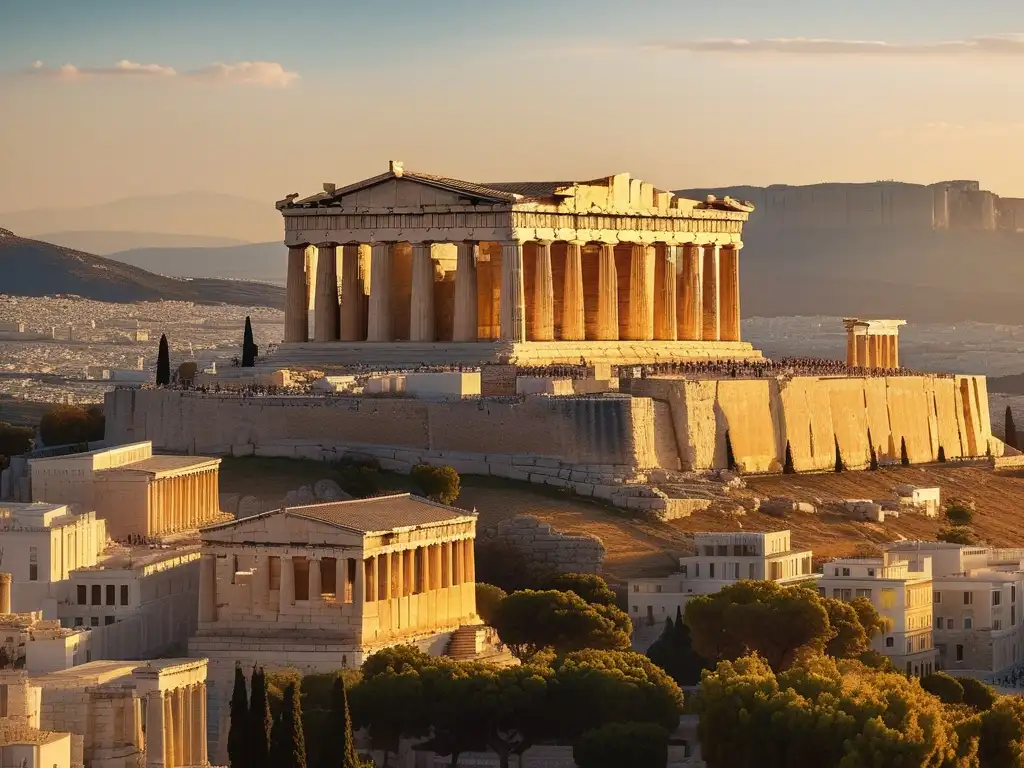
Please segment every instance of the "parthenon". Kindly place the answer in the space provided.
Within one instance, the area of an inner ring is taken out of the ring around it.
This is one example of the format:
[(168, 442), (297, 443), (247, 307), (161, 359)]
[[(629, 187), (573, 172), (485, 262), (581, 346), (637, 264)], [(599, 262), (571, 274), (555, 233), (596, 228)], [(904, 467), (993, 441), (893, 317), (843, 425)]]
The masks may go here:
[(898, 335), (899, 327), (906, 324), (906, 320), (865, 320), (857, 318), (844, 318), (843, 322), (847, 333), (847, 365), (852, 368), (877, 369), (895, 369), (900, 367)]
[[(624, 174), (582, 182), (474, 183), (406, 170), (394, 160), (386, 173), (341, 188), (325, 183), (323, 192), (301, 199), (294, 194), (276, 203), (284, 218), (288, 251), (285, 356), (298, 362), (304, 352), (345, 362), (357, 355), (364, 361), (385, 344), (394, 360), (395, 342), (403, 342), (413, 362), (441, 361), (458, 346), (469, 345), (482, 362), (499, 359), (576, 363), (583, 352), (589, 359), (625, 362), (703, 357), (738, 358), (760, 355), (741, 341), (739, 275), (742, 227), (754, 207), (731, 199), (686, 200)], [(309, 307), (314, 315), (310, 334)]]

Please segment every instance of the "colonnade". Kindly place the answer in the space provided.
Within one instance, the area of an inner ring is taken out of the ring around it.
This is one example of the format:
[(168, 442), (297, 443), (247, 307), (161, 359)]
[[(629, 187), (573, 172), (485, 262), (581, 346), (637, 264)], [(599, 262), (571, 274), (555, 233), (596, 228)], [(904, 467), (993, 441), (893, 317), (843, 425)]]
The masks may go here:
[(190, 768), (208, 765), (207, 744), (206, 683), (199, 682), (166, 690), (151, 691), (146, 697), (146, 768)]
[[(452, 294), (438, 292), (438, 265), (432, 254), (433, 243), (320, 244), (315, 277), (307, 270), (306, 245), (290, 247), (288, 257), (285, 342), (329, 341), (412, 342), (506, 340), (515, 342), (576, 341), (740, 341), (739, 244), (637, 244), (546, 241), (488, 243), (468, 241), (456, 243), (457, 253)], [(412, 251), (407, 268), (398, 276), (396, 252), (403, 246)], [(310, 340), (308, 310), (311, 289), (315, 291), (313, 334)], [(342, 247), (339, 291), (338, 247)], [(395, 327), (398, 314), (403, 327)]]
[(898, 328), (906, 323), (902, 320), (862, 320), (855, 318), (844, 318), (844, 323), (847, 333), (847, 365), (854, 368), (875, 369), (895, 369), (900, 368)]
[[(475, 582), (474, 539), (461, 539), (430, 544), (359, 558), (346, 558), (260, 554), (256, 556), (255, 573), (251, 597), (255, 606), (266, 605), (272, 591), (278, 591), (279, 610), (284, 613), (297, 602), (318, 601), (329, 597), (339, 604), (360, 604), (409, 596)], [(216, 553), (203, 552), (200, 565), (200, 591), (199, 622), (217, 621)]]
[(220, 509), (217, 468), (156, 477), (149, 481), (147, 531), (149, 536), (184, 530), (196, 529), (212, 520)]

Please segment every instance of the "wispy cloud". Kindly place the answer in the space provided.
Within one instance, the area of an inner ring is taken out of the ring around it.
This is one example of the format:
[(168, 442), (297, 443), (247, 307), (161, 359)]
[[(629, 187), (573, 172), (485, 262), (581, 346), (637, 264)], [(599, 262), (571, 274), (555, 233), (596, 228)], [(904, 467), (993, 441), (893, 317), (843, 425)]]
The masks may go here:
[(57, 67), (48, 67), (41, 61), (36, 60), (22, 74), (33, 77), (47, 77), (69, 82), (79, 82), (92, 79), (120, 77), (159, 80), (174, 80), (193, 83), (216, 83), (236, 85), (251, 85), (273, 87), (287, 87), (299, 79), (298, 73), (286, 70), (280, 63), (263, 61), (247, 61), (231, 63), (215, 62), (202, 68), (180, 72), (173, 67), (154, 63), (149, 64), (123, 60), (107, 67), (64, 65)]
[(651, 44), (650, 48), (662, 51), (702, 54), (730, 54), (734, 55), (779, 54), (809, 56), (883, 56), (896, 57), (929, 56), (1024, 56), (1024, 34), (1002, 34), (928, 43), (897, 43), (881, 41), (804, 38), (789, 38), (749, 39), (729, 38), (662, 42)]

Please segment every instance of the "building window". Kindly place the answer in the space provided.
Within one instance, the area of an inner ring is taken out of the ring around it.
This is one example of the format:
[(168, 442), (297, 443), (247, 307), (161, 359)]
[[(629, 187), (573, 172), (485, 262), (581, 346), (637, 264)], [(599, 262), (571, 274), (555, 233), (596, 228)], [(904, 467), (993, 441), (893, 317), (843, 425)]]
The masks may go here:
[(970, 617), (965, 617), (963, 622), (965, 630), (969, 630), (973, 628), (973, 619)]
[(632, 611), (635, 615), (636, 614), (639, 612), (638, 607), (639, 606), (633, 605), (632, 607)]
[(112, 584), (108, 584), (106, 587), (106, 605), (110, 606), (115, 605), (116, 586)]
[(873, 568), (868, 568), (867, 570), (867, 574), (870, 578), (875, 576), (875, 569)]
[(711, 557), (709, 556), (714, 556), (714, 546), (704, 545), (703, 550), (704, 556)]
[(74, 620), (74, 625), (75, 627), (79, 627), (84, 625), (84, 621), (82, 617), (75, 617)]
[(697, 563), (694, 566), (694, 574), (695, 578), (699, 579), (700, 577), (700, 565), (701, 564)]
[(113, 616), (105, 616), (104, 619), (104, 625), (111, 625), (115, 623), (115, 617)]
[(943, 617), (935, 617), (935, 628), (940, 630), (944, 628), (944, 622)]
[(681, 568), (681, 574), (683, 578), (687, 578), (688, 576), (688, 566), (686, 565), (682, 565)]
[(963, 594), (963, 601), (964, 605), (973, 605), (973, 593), (966, 590)]
[(639, 593), (639, 585), (634, 585), (633, 588), (633, 592), (635, 593)]
[(947, 629), (951, 630), (955, 629), (955, 619), (951, 618), (946, 619)]
[(38, 548), (34, 546), (29, 546), (29, 581), (38, 581)]
[(834, 575), (838, 577), (840, 574), (840, 570), (838, 567), (834, 569)]
[(845, 576), (850, 576), (850, 569), (848, 568), (843, 568), (842, 571), (842, 575)]
[(941, 593), (938, 591), (934, 591), (933, 594), (933, 601), (936, 605), (941, 603)]
[[(325, 557), (321, 559), (321, 590), (322, 594), (337, 595), (337, 562), (336, 558), (330, 557)], [(407, 594), (406, 585), (400, 585), (403, 594)], [(398, 554), (401, 558), (405, 557), (404, 552)], [(403, 580), (406, 580), (405, 574), (403, 572)]]
[(99, 625), (99, 617), (97, 616), (94, 616), (90, 617), (90, 626), (93, 627), (98, 627)]
[(663, 589), (663, 585), (655, 585), (655, 592), (658, 593), (662, 593)]
[(120, 604), (123, 606), (127, 606), (129, 603), (129, 589), (128, 585), (120, 585)]
[(101, 585), (96, 584), (92, 585), (91, 596), (91, 605), (102, 605), (102, 594)]
[(727, 545), (718, 545), (716, 548), (716, 555), (722, 557), (728, 556), (728, 549)]
[(712, 563), (709, 563), (709, 578), (711, 579), (715, 579), (715, 565), (712, 561)]
[(87, 587), (84, 585), (77, 585), (77, 605), (87, 605)]
[(1015, 585), (1011, 585), (1011, 602), (1014, 603), (1016, 602), (1016, 587)]
[(993, 591), (991, 594), (991, 601), (992, 606), (999, 606), (1001, 603), (1001, 591)]
[(1001, 619), (994, 619), (993, 622), (993, 630), (997, 630), (997, 631), (1002, 629), (1002, 624)]
[(856, 589), (855, 594), (856, 598), (865, 598), (870, 600), (872, 596), (872, 589)]
[(894, 647), (894, 638), (890, 636), (889, 636), (885, 638), (885, 647), (890, 648)]
[(955, 649), (956, 655), (956, 661), (962, 662), (964, 657), (963, 654), (963, 645), (958, 644)]

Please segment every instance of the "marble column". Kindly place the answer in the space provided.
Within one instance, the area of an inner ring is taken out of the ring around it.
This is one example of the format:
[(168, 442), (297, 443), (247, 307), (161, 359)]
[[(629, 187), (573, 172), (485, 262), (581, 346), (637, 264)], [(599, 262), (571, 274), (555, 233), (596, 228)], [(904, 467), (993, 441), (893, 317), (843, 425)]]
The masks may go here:
[(164, 704), (162, 695), (160, 691), (151, 691), (146, 698), (146, 717), (145, 738), (146, 764), (147, 768), (172, 768), (166, 764), (164, 740)]
[(306, 305), (305, 245), (288, 248), (286, 295), (285, 326), (284, 342), (301, 343), (308, 341), (308, 317)]
[(208, 763), (207, 746), (206, 703), (206, 687), (204, 682), (198, 682), (191, 687), (192, 703), (191, 707), (192, 713), (191, 729), (192, 735), (192, 761), (195, 766), (204, 766)]
[(656, 273), (660, 275), (660, 282), (656, 279), (655, 284), (660, 290), (655, 300), (655, 338), (659, 340), (672, 341), (678, 340), (678, 314), (677, 303), (678, 281), (677, 246), (666, 244), (662, 246), (663, 254), (656, 254)]
[(421, 561), (422, 567), (422, 580), (423, 592), (427, 592), (431, 591), (432, 572), (433, 570), (431, 560), (431, 548), (427, 546), (421, 547), (422, 555)]
[(536, 246), (536, 258), (534, 274), (532, 304), (532, 336), (531, 341), (554, 341), (554, 293), (551, 256), (551, 241), (537, 241)]
[(180, 699), (180, 703), (182, 756), (182, 765), (191, 766), (195, 764), (192, 751), (194, 733), (193, 732), (192, 699), (191, 686), (178, 687), (176, 692)]
[(859, 368), (868, 368), (868, 338), (866, 334), (856, 334), (855, 340), (856, 358), (856, 366)]
[[(354, 582), (352, 588), (352, 604), (358, 605), (367, 602), (366, 597), (365, 570), (364, 561), (360, 558), (354, 558), (355, 565), (354, 572)], [(348, 566), (348, 560), (346, 560), (346, 568), (345, 577), (347, 580)]]
[(618, 284), (614, 250), (614, 245), (602, 243), (600, 247), (599, 258), (597, 339), (617, 341), (619, 337), (618, 298)]
[(654, 340), (654, 275), (655, 267), (653, 246), (634, 243), (631, 247), (630, 284), (627, 335), (629, 340), (639, 341)]
[(322, 588), (321, 559), (312, 556), (309, 560), (308, 585), (308, 599), (311, 601), (320, 601), (323, 592)]
[(389, 342), (393, 340), (393, 328), (391, 306), (392, 274), (392, 243), (373, 244), (371, 266), (371, 291), (369, 301), (369, 310), (367, 340), (373, 342)]
[(578, 241), (567, 242), (565, 257), (565, 265), (563, 283), (563, 301), (561, 335), (561, 341), (585, 341), (585, 311), (582, 264), (582, 248), (585, 243)]
[(378, 555), (378, 569), (383, 565), (382, 573), (378, 578), (378, 585), (382, 584), (383, 588), (382, 592), (378, 597), (379, 600), (390, 600), (392, 596), (391, 591), (391, 563), (389, 554)]
[(849, 367), (857, 367), (857, 357), (856, 336), (853, 328), (849, 328), (847, 332), (846, 361), (846, 365)]
[(453, 340), (460, 342), (474, 342), (478, 340), (478, 293), (477, 270), (478, 244), (474, 241), (465, 241), (457, 245), (456, 283), (455, 287)]
[(410, 313), (410, 340), (416, 342), (432, 342), (436, 341), (435, 326), (434, 278), (434, 263), (431, 257), (431, 243), (413, 243), (412, 250), (411, 300)]
[(199, 591), (200, 595), (199, 616), (199, 622), (213, 622), (217, 620), (216, 570), (216, 554), (202, 553), (200, 563), (200, 578)]
[(359, 272), (359, 245), (344, 245), (342, 249), (342, 273), (341, 280), (342, 284), (340, 314), (340, 340), (345, 341), (363, 341), (366, 337), (366, 330), (364, 326), (363, 314), (365, 298)]
[(703, 254), (704, 265), (703, 282), (703, 325), (702, 336), (704, 341), (719, 341), (721, 336), (720, 295), (720, 246), (713, 244), (704, 247)]
[(334, 341), (338, 339), (339, 317), (339, 303), (337, 279), (337, 246), (333, 243), (325, 243), (317, 246), (319, 255), (317, 265), (316, 294), (314, 309), (314, 341), (319, 342)]
[(404, 578), (404, 551), (400, 551), (392, 554), (392, 576), (394, 585), (392, 597), (400, 598), (406, 596)]
[(176, 765), (181, 766), (188, 765), (185, 749), (186, 740), (185, 737), (185, 720), (183, 710), (183, 701), (181, 688), (175, 688), (170, 694), (172, 709), (172, 714), (174, 721), (174, 750)]
[(723, 341), (737, 342), (741, 340), (739, 278), (739, 264), (740, 248), (736, 244), (721, 251), (721, 337)]
[(680, 318), (679, 327), (679, 339), (684, 340), (701, 340), (703, 336), (703, 253), (701, 245), (687, 244), (683, 246), (683, 262), (679, 277), (682, 284), (682, 294), (677, 306)]
[(176, 732), (178, 727), (175, 721), (172, 705), (172, 700), (173, 692), (169, 691), (162, 696), (164, 714), (163, 721), (164, 761), (166, 768), (175, 768), (178, 755), (175, 749), (176, 743)]
[(879, 368), (879, 343), (878, 345), (879, 336), (875, 334), (869, 334), (867, 337), (867, 350), (868, 354), (867, 361), (867, 367), (871, 369)]
[(475, 583), (476, 579), (475, 570), (475, 543), (474, 539), (467, 539), (465, 543), (467, 555), (467, 581)]
[(899, 349), (899, 337), (895, 333), (892, 337), (892, 367), (897, 369), (900, 368)]
[(454, 582), (453, 557), (452, 547), (450, 542), (443, 542), (441, 545), (441, 557), (442, 561), (441, 570), (441, 588), (446, 588), (451, 586)]
[(525, 302), (523, 267), (523, 245), (518, 242), (503, 242), (501, 246), (502, 250), (502, 267), (500, 297), (500, 338), (505, 341), (520, 342), (526, 341)]
[(280, 582), (279, 605), (279, 612), (284, 613), (288, 612), (295, 602), (294, 591), (294, 564), (291, 555), (282, 555), (280, 558)]

